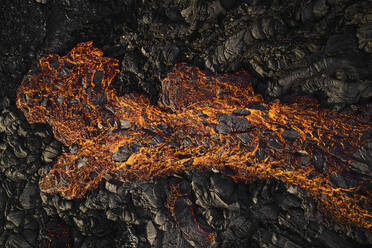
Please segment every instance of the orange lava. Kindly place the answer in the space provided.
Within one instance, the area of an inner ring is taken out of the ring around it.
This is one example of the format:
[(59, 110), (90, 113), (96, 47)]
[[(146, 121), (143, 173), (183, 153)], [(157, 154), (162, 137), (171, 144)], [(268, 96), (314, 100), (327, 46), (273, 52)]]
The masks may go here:
[[(110, 86), (111, 81), (119, 71), (117, 60), (103, 57), (103, 52), (92, 46), (92, 42), (80, 43), (67, 56), (47, 55), (40, 59), (40, 70), (29, 72), (17, 91), (17, 106), (23, 111), (29, 123), (49, 123), (52, 127), (56, 138), (68, 146), (74, 144), (80, 149), (75, 153), (63, 153), (49, 173), (40, 182), (41, 191), (49, 193), (60, 193), (66, 198), (82, 197), (88, 189), (94, 189), (103, 178), (117, 178), (129, 180), (145, 179), (195, 169), (217, 170), (238, 181), (249, 182), (258, 178), (274, 178), (306, 190), (320, 205), (325, 211), (343, 222), (372, 230), (371, 191), (367, 186), (372, 177), (356, 178), (350, 168), (354, 152), (370, 140), (364, 138), (366, 133), (372, 129), (371, 120), (320, 108), (316, 102), (303, 98), (290, 105), (283, 105), (279, 101), (265, 102), (261, 96), (254, 93), (249, 82), (250, 76), (245, 70), (235, 74), (213, 75), (186, 64), (175, 65), (174, 69), (162, 82), (162, 90), (158, 106), (151, 105), (149, 99), (142, 95), (130, 93), (120, 98)], [(337, 187), (330, 184), (330, 176), (335, 173), (354, 181), (355, 187)], [(116, 162), (112, 159), (124, 147), (132, 153), (126, 161)], [(324, 169), (315, 166), (315, 157), (320, 154), (323, 158)], [(298, 135), (288, 138), (287, 132)]]

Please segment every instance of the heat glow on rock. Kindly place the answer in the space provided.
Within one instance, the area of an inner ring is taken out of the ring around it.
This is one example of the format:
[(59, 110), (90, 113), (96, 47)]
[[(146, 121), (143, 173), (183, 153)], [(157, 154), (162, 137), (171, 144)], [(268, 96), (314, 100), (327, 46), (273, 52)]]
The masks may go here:
[[(250, 84), (250, 75), (243, 70), (234, 74), (214, 75), (185, 64), (177, 64), (162, 82), (162, 91), (157, 106), (151, 105), (149, 99), (139, 94), (128, 94), (119, 98), (110, 83), (119, 71), (117, 60), (103, 57), (102, 51), (93, 47), (92, 42), (80, 43), (65, 56), (47, 55), (41, 58), (38, 70), (30, 71), (17, 91), (17, 107), (21, 109), (30, 123), (47, 123), (52, 126), (56, 139), (68, 146), (78, 146), (77, 152), (63, 153), (50, 171), (40, 182), (41, 191), (49, 193), (58, 193), (68, 198), (81, 197), (90, 189), (94, 189), (102, 179), (142, 180), (164, 175), (169, 175), (187, 170), (216, 170), (236, 180), (248, 183), (258, 178), (274, 178), (291, 185), (301, 187), (318, 202), (321, 208), (342, 222), (372, 230), (371, 189), (367, 187), (371, 176), (357, 176), (350, 168), (357, 150), (371, 141), (368, 133), (372, 127), (370, 119), (323, 109), (314, 101), (308, 98), (301, 98), (289, 105), (282, 104), (278, 101), (265, 102), (261, 96), (254, 93)], [(333, 175), (341, 175), (354, 184), (336, 185), (331, 183)]]

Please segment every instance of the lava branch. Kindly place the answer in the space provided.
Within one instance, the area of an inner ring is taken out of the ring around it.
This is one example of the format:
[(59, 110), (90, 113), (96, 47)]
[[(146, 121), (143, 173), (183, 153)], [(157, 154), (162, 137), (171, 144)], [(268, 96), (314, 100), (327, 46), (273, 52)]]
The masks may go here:
[[(93, 47), (92, 42), (78, 44), (67, 56), (47, 55), (40, 59), (40, 71), (30, 71), (17, 91), (17, 106), (23, 111), (29, 123), (47, 123), (51, 125), (56, 138), (68, 146), (74, 144), (81, 148), (76, 154), (65, 153), (60, 156), (52, 169), (40, 182), (41, 190), (48, 193), (60, 193), (66, 198), (81, 197), (90, 189), (94, 189), (104, 176), (113, 176), (125, 180), (136, 180), (171, 174), (188, 170), (218, 170), (237, 181), (249, 182), (258, 178), (275, 178), (289, 184), (303, 188), (328, 212), (343, 222), (372, 230), (371, 189), (368, 184), (371, 180), (371, 176), (357, 177), (349, 165), (355, 161), (354, 154), (370, 141), (371, 119), (336, 112), (320, 108), (316, 101), (306, 98), (298, 99), (291, 104), (283, 105), (279, 101), (265, 102), (262, 96), (255, 94), (250, 83), (250, 75), (243, 70), (234, 74), (213, 75), (183, 63), (177, 65), (162, 82), (162, 91), (157, 106), (151, 105), (149, 99), (140, 94), (128, 94), (119, 98), (110, 85), (118, 71), (118, 60), (103, 57), (102, 51)], [(329, 178), (336, 173), (350, 179), (351, 185), (333, 185)]]

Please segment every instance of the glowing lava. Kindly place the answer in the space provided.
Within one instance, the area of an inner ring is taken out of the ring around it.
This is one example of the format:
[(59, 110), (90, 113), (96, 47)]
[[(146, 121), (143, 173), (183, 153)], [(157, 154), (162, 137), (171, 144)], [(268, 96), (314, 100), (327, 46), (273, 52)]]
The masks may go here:
[[(109, 84), (118, 72), (118, 60), (102, 57), (103, 53), (92, 46), (92, 42), (80, 43), (67, 56), (47, 55), (41, 59), (39, 71), (30, 71), (18, 89), (17, 105), (24, 113), (30, 123), (47, 123), (51, 125), (56, 138), (68, 146), (74, 144), (80, 149), (75, 153), (65, 153), (60, 156), (53, 168), (40, 182), (41, 190), (48, 193), (60, 193), (67, 198), (82, 197), (88, 189), (95, 188), (104, 176), (128, 180), (143, 179), (197, 169), (218, 170), (238, 181), (249, 182), (258, 178), (275, 178), (289, 184), (303, 188), (330, 214), (345, 223), (352, 223), (372, 231), (371, 189), (366, 186), (371, 180), (370, 176), (357, 178), (350, 168), (354, 154), (360, 147), (371, 141), (365, 138), (372, 126), (370, 119), (366, 120), (357, 117), (319, 108), (317, 103), (305, 98), (286, 106), (277, 101), (266, 103), (260, 95), (255, 95), (249, 82), (250, 76), (245, 70), (235, 74), (213, 75), (186, 64), (177, 64), (162, 82), (162, 90), (158, 106), (151, 105), (145, 96), (132, 93), (119, 98)], [(330, 182), (332, 175), (339, 175), (352, 181), (353, 185), (335, 185)]]

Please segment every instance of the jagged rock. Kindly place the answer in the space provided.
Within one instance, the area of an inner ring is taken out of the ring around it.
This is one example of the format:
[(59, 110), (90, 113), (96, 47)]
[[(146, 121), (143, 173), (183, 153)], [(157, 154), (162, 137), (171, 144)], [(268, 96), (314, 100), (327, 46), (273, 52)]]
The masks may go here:
[(60, 154), (61, 148), (61, 143), (55, 140), (46, 146), (46, 147), (42, 152), (42, 159), (47, 163), (51, 162)]
[[(0, 208), (1, 210), (5, 210), (5, 205), (7, 201), (8, 200), (4, 191), (1, 186), (0, 188)], [(0, 214), (0, 220), (1, 222), (4, 217), (4, 214)]]
[(85, 228), (86, 230), (86, 226), (87, 226), (85, 222), (84, 224), (84, 219), (76, 217), (73, 217), (74, 224), (75, 224), (78, 229), (79, 229), (82, 233)]
[(45, 4), (47, 3), (47, 0), (34, 0), (38, 3)]
[(2, 233), (0, 235), (0, 245), (6, 246), (5, 245), (5, 243), (8, 237), (9, 237), (9, 233), (6, 231), (2, 231)]
[(218, 175), (212, 175), (210, 179), (211, 181), (211, 185), (210, 190), (212, 191), (211, 193), (211, 197), (214, 201), (216, 207), (222, 207), (232, 209), (239, 209), (239, 203), (237, 203), (237, 197), (234, 191), (235, 186), (232, 180), (233, 179), (228, 178)]
[(219, 123), (215, 128), (217, 133), (228, 134), (232, 132), (246, 132), (249, 130), (250, 126), (250, 122), (245, 118), (238, 117), (232, 114), (222, 114), (216, 119), (220, 122)]
[(123, 146), (119, 147), (118, 151), (116, 152), (112, 155), (112, 159), (117, 162), (124, 162), (129, 158), (132, 153), (137, 152), (140, 147), (140, 144), (134, 143), (130, 143), (130, 144)]
[(301, 248), (301, 246), (293, 242), (285, 236), (276, 234), (277, 233), (272, 233), (272, 240), (271, 240), (273, 244), (279, 247), (286, 248), (290, 247), (291, 248)]
[(27, 242), (23, 236), (19, 234), (13, 234), (9, 236), (5, 244), (5, 247), (17, 247), (32, 248), (33, 246)]
[(92, 197), (87, 198), (84, 204), (86, 208), (91, 209), (98, 209), (102, 210), (106, 208), (108, 206), (109, 200), (109, 194), (108, 192), (104, 190), (101, 190), (96, 193), (97, 194), (92, 195)]
[(109, 200), (108, 207), (111, 209), (116, 209), (121, 208), (123, 204), (126, 201), (124, 201), (116, 194), (110, 194), (109, 196)]
[(159, 225), (161, 230), (164, 230), (162, 226), (166, 223), (168, 219), (165, 214), (160, 211), (158, 211), (155, 216), (154, 220), (155, 224)]
[(193, 247), (184, 239), (180, 231), (176, 226), (175, 224), (168, 222), (166, 225), (164, 233), (163, 232), (162, 247), (172, 248), (170, 247), (182, 247), (189, 248)]
[(285, 215), (281, 214), (277, 217), (279, 221), (279, 224), (287, 228), (288, 228), (294, 232), (300, 233), (303, 235), (306, 229), (307, 224), (308, 222), (307, 218), (305, 218), (304, 212), (302, 209), (296, 208), (297, 209), (293, 209), (287, 213)]
[(58, 198), (53, 198), (53, 201), (56, 208), (58, 212), (67, 211), (72, 210), (73, 208), (73, 201), (61, 199), (57, 199), (59, 200), (57, 201), (54, 200)]
[(338, 187), (346, 188), (348, 186), (344, 178), (340, 175), (336, 173), (332, 173), (334, 174), (331, 174), (330, 179), (330, 184), (334, 187), (340, 188)]
[(30, 136), (32, 135), (26, 137), (25, 145), (30, 152), (33, 153), (39, 153), (40, 151), (41, 144), (41, 140), (35, 136), (34, 135)]
[(154, 225), (150, 220), (146, 225), (146, 235), (147, 239), (151, 246), (152, 245), (153, 245), (155, 241), (157, 235), (157, 231)]
[(275, 221), (277, 219), (279, 212), (279, 210), (276, 205), (265, 205), (258, 210), (258, 214), (260, 214), (262, 216), (261, 219), (272, 221)]
[(352, 161), (351, 164), (351, 169), (356, 172), (360, 174), (365, 174), (371, 176), (372, 176), (372, 172), (371, 171), (370, 166), (367, 166), (369, 165), (362, 162), (356, 161)]
[(38, 234), (33, 230), (24, 230), (22, 233), (22, 235), (27, 243), (30, 244), (35, 244), (36, 242), (36, 241)]
[(105, 183), (105, 188), (110, 192), (114, 193), (118, 193), (118, 186), (107, 181)]
[(22, 144), (18, 143), (16, 147), (15, 145), (13, 150), (14, 152), (14, 153), (17, 158), (23, 158), (27, 157), (28, 153), (26, 149), (24, 148)]
[(295, 140), (299, 135), (299, 133), (295, 130), (286, 130), (282, 133), (282, 137), (289, 140)]
[[(10, 135), (15, 134), (19, 127), (20, 123), (20, 122), (17, 117), (16, 114), (8, 110), (4, 110), (0, 118), (0, 132), (4, 132), (8, 135)], [(17, 138), (12, 136), (11, 136), (13, 138)]]
[(345, 248), (352, 247), (351, 243), (350, 243), (342, 237), (337, 235), (336, 233), (331, 232), (327, 230), (326, 230), (320, 234), (318, 238), (318, 239), (325, 247), (330, 248)]
[(81, 246), (79, 247), (83, 248), (98, 247), (110, 247), (111, 243), (112, 242), (108, 239), (103, 239), (92, 237), (88, 237), (86, 238), (85, 238)]
[(150, 205), (155, 208), (160, 208), (162, 205), (157, 196), (155, 191), (154, 190), (154, 185), (152, 184), (145, 184), (141, 185), (142, 190), (142, 194), (143, 196)]
[(12, 167), (17, 165), (17, 161), (18, 161), (13, 152), (12, 152), (9, 148), (2, 152), (2, 156), (1, 157), (0, 163), (2, 167), (3, 168), (7, 168)]
[(196, 196), (196, 204), (204, 208), (209, 208), (210, 204), (209, 194), (208, 194), (207, 190), (209, 187), (209, 185), (208, 178), (202, 175), (194, 174), (193, 176), (191, 186), (192, 184), (192, 188)]
[(186, 197), (180, 197), (175, 200), (174, 213), (174, 217), (180, 229), (184, 235), (186, 239), (194, 246), (198, 247), (209, 242), (210, 235), (213, 231), (210, 226), (208, 226), (202, 218), (195, 218), (195, 210), (189, 199)]
[(114, 221), (118, 221), (120, 217), (120, 213), (119, 211), (121, 210), (113, 209), (114, 210), (108, 209), (106, 212), (106, 216), (108, 220)]
[(242, 134), (238, 134), (237, 136), (239, 139), (241, 141), (245, 144), (250, 144), (252, 143), (252, 139), (249, 135), (248, 133), (240, 133)]
[(32, 215), (26, 215), (24, 221), (23, 227), (25, 230), (29, 230), (33, 232), (33, 234), (34, 232), (35, 234), (39, 227), (37, 220), (36, 222)]
[(10, 222), (14, 224), (14, 226), (18, 227), (22, 225), (24, 220), (24, 213), (21, 211), (11, 211), (13, 212), (9, 212), (6, 216), (6, 219)]
[(13, 181), (20, 182), (18, 181), (22, 181), (26, 179), (26, 175), (24, 173), (13, 168), (6, 169), (4, 173), (7, 178)]
[(285, 210), (289, 210), (291, 208), (296, 208), (300, 207), (301, 203), (300, 199), (297, 197), (291, 194), (286, 194), (282, 193), (284, 194), (279, 194), (275, 195), (276, 201), (281, 208)]
[(27, 183), (19, 199), (20, 203), (24, 209), (31, 209), (37, 207), (39, 207), (41, 204), (41, 199), (39, 195), (39, 191), (37, 186), (35, 184)]

